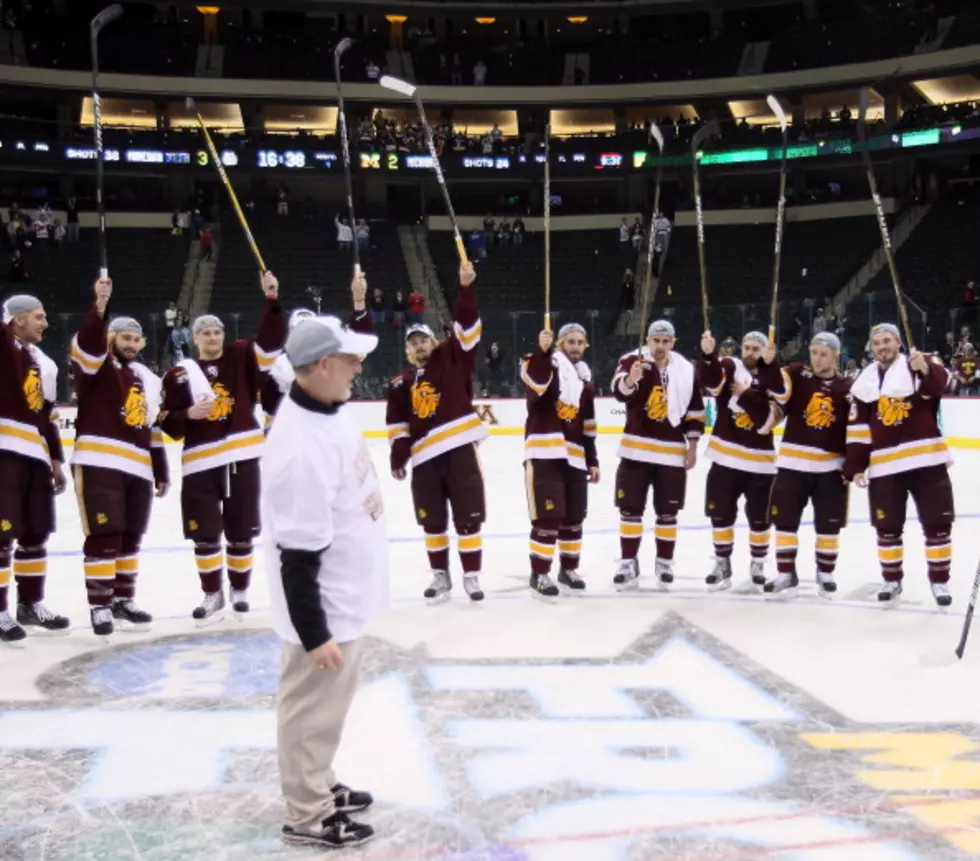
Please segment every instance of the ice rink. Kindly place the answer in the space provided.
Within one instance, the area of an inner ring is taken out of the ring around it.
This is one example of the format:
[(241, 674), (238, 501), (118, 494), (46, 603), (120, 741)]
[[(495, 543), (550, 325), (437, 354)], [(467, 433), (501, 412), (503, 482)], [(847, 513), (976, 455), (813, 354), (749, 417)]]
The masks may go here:
[[(582, 555), (588, 594), (548, 606), (528, 594), (527, 527), (519, 436), (493, 436), (481, 449), (488, 491), (483, 605), (470, 605), (459, 586), (452, 602), (428, 608), (421, 597), (429, 572), (406, 486), (387, 478), (387, 449), (383, 440), (369, 441), (386, 490), (394, 599), (391, 613), (374, 625), (361, 688), (348, 724), (338, 768), (340, 780), (375, 793), (377, 805), (363, 817), (379, 834), (367, 847), (335, 855), (369, 861), (619, 861), (722, 861), (768, 857), (801, 861), (889, 861), (980, 857), (980, 629), (960, 665), (925, 667), (926, 657), (954, 649), (980, 549), (980, 450), (957, 450), (953, 476), (957, 502), (951, 613), (937, 613), (928, 589), (921, 536), (915, 521), (907, 527), (905, 600), (893, 611), (876, 607), (877, 562), (865, 491), (852, 491), (852, 523), (843, 535), (835, 601), (820, 600), (813, 589), (812, 531), (801, 531), (801, 597), (788, 603), (736, 592), (708, 594), (703, 586), (713, 551), (703, 510), (704, 462), (692, 474), (677, 547), (677, 582), (667, 595), (650, 588), (654, 544), (648, 528), (641, 551), (642, 590), (619, 596), (610, 585), (620, 545), (613, 496), (616, 436), (599, 438), (603, 480), (592, 492)], [(138, 603), (157, 616), (151, 633), (116, 635), (107, 647), (91, 634), (85, 598), (78, 513), (71, 492), (58, 500), (59, 530), (53, 541), (47, 602), (74, 622), (69, 638), (30, 638), (24, 650), (0, 650), (0, 856), (3, 861), (314, 859), (326, 853), (282, 846), (274, 713), (278, 643), (269, 631), (264, 554), (259, 550), (250, 618), (197, 629), (189, 616), (200, 595), (190, 545), (181, 538), (177, 488), (156, 507), (144, 548)], [(737, 581), (747, 580), (747, 531), (738, 529), (736, 551)], [(170, 449), (172, 471), (179, 472), (177, 449)]]

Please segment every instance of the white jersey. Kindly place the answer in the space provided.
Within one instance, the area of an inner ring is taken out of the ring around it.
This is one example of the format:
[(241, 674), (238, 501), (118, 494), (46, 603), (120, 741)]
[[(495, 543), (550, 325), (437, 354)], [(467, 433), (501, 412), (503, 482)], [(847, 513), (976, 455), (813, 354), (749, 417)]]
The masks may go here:
[(378, 478), (361, 430), (348, 407), (330, 408), (303, 401), (292, 393), (284, 398), (269, 436), (262, 463), (262, 511), (273, 628), (281, 639), (296, 645), (301, 642), (290, 616), (283, 584), (279, 548), (320, 553), (320, 565), (317, 578), (322, 606), (333, 639), (340, 644), (359, 638), (370, 619), (387, 611), (389, 600), (389, 565), (384, 506)]

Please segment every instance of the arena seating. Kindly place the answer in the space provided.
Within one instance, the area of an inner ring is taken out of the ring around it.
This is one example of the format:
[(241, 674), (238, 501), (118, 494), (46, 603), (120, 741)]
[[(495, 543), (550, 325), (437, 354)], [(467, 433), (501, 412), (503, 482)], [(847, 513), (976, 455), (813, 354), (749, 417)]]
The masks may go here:
[[(840, 289), (880, 243), (876, 222), (872, 216), (788, 223), (785, 229), (780, 284), (780, 341), (793, 337), (800, 325), (795, 321), (809, 317), (803, 306), (807, 299), (817, 308)], [(774, 225), (732, 225), (706, 228), (706, 254), (711, 327), (719, 337), (738, 337), (752, 329), (766, 331), (769, 324), (773, 269)], [(696, 231), (693, 227), (675, 229), (661, 277), (657, 306), (673, 316), (684, 349), (692, 349), (701, 328), (701, 298)]]
[[(128, 229), (109, 229), (107, 236), (109, 269), (114, 285), (114, 295), (110, 309), (112, 316), (131, 315), (140, 320), (147, 336), (147, 359), (155, 359), (164, 332), (163, 311), (179, 296), (187, 254), (188, 238), (171, 236), (168, 230)], [(42, 348), (56, 361), (63, 361), (82, 314), (90, 307), (93, 299), (92, 286), (98, 274), (97, 236), (95, 230), (82, 230), (78, 245), (66, 245), (60, 250), (52, 245), (41, 247), (35, 246), (27, 251), (30, 279), (22, 283), (4, 282), (2, 290), (4, 296), (17, 292), (29, 292), (38, 296), (48, 309), (49, 328)], [(62, 374), (62, 386), (67, 375)]]
[[(320, 288), (323, 313), (333, 313), (345, 320), (351, 308), (350, 285), (353, 264), (351, 252), (338, 249), (334, 219), (322, 217), (306, 219), (292, 215), (288, 217), (269, 216), (262, 219), (252, 218), (252, 228), (266, 263), (279, 279), (282, 302), (287, 311), (297, 307), (316, 308), (308, 288)], [(230, 331), (234, 331), (236, 317), (240, 338), (252, 337), (263, 303), (254, 259), (235, 217), (229, 216), (222, 221), (220, 249), (209, 310), (223, 318)], [(381, 222), (371, 222), (371, 249), (361, 252), (361, 262), (371, 290), (375, 285), (383, 289), (389, 312), (394, 294), (399, 288), (407, 295), (411, 289), (395, 226)], [(386, 376), (397, 372), (401, 363), (400, 340), (392, 331), (379, 333), (382, 340), (378, 351), (366, 364), (365, 376)]]

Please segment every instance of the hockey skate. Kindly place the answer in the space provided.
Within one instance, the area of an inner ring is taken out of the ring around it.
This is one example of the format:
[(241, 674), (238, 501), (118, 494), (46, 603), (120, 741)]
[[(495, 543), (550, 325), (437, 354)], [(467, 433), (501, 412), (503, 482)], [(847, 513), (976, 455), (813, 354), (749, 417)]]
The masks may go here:
[(449, 571), (433, 570), (433, 579), (428, 588), (425, 589), (423, 595), (429, 605), (433, 606), (449, 600), (451, 596), (452, 583)]
[(369, 825), (352, 821), (345, 813), (339, 810), (321, 823), (321, 828), (314, 832), (300, 832), (287, 825), (282, 827), (281, 838), (286, 844), (315, 846), (330, 849), (358, 846), (370, 840), (374, 835), (374, 829)]
[(613, 579), (614, 588), (619, 592), (637, 589), (639, 584), (638, 583), (639, 572), (638, 559), (623, 559), (618, 561), (618, 567)]
[(786, 599), (795, 598), (798, 592), (799, 582), (798, 577), (796, 573), (778, 572), (776, 576), (764, 585), (764, 592), (767, 598), (773, 598)]
[(12, 648), (24, 648), (27, 635), (23, 628), (16, 622), (9, 611), (2, 611), (0, 614), (0, 643)]
[(95, 606), (90, 608), (91, 622), (94, 634), (98, 637), (103, 638), (107, 641), (109, 637), (113, 635), (114, 631), (114, 626), (112, 608), (108, 606)]
[(112, 614), (115, 620), (120, 622), (120, 630), (126, 632), (147, 632), (153, 619), (151, 614), (137, 607), (133, 598), (118, 598), (113, 601), (112, 608)]
[(481, 588), (479, 581), (479, 575), (476, 573), (468, 574), (464, 573), (463, 580), (464, 590), (472, 602), (479, 602), (485, 599), (484, 593)]
[(657, 589), (661, 591), (667, 591), (669, 585), (673, 583), (674, 579), (673, 564), (673, 560), (664, 560), (658, 558), (655, 562), (655, 580)]
[(17, 622), (26, 629), (37, 635), (64, 636), (70, 633), (70, 623), (69, 619), (50, 610), (42, 602), (31, 603), (19, 603), (17, 607)]
[(877, 595), (877, 599), (882, 606), (887, 609), (898, 605), (903, 591), (901, 581), (885, 581), (882, 586)]
[(931, 591), (938, 607), (943, 611), (950, 606), (952, 602), (952, 598), (949, 592), (948, 583), (930, 583)]
[(818, 570), (816, 574), (816, 580), (818, 588), (818, 596), (829, 600), (837, 589), (837, 585), (833, 573), (820, 571)]
[(562, 568), (558, 574), (557, 581), (560, 592), (564, 595), (583, 596), (586, 588), (584, 580), (579, 576), (577, 571)]
[(230, 589), (230, 602), (232, 606), (233, 614), (237, 621), (242, 621), (245, 614), (249, 612), (250, 608), (247, 596), (247, 590)]
[(765, 587), (767, 580), (765, 572), (765, 559), (752, 559), (750, 562), (750, 579), (752, 586), (756, 587), (757, 592), (761, 590)]
[(531, 574), (529, 582), (532, 596), (548, 603), (556, 603), (559, 596), (559, 590), (552, 579), (549, 574)]
[(732, 584), (732, 570), (730, 557), (715, 557), (713, 571), (707, 576), (705, 581), (709, 591), (713, 592), (726, 590), (730, 588)]
[(225, 600), (223, 591), (219, 591), (210, 593), (205, 593), (202, 603), (193, 610), (192, 616), (197, 622), (197, 627), (203, 627), (222, 620), (224, 616)]

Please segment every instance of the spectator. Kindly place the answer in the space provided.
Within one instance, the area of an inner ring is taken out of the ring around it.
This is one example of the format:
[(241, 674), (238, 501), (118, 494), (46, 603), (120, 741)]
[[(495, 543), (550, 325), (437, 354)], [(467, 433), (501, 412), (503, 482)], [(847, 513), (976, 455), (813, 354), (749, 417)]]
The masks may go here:
[(960, 339), (957, 345), (954, 356), (961, 356), (964, 352), (966, 347), (972, 344), (972, 339), (970, 327), (963, 324), (960, 331)]
[(27, 266), (20, 250), (18, 249), (13, 252), (10, 263), (9, 272), (9, 280), (16, 282), (24, 282), (29, 278)]
[(662, 253), (666, 253), (669, 244), (672, 228), (670, 220), (661, 212), (654, 213), (654, 225), (655, 246)]
[(287, 217), (289, 213), (288, 190), (283, 186), (279, 186), (277, 193), (277, 215)]
[(483, 222), (483, 227), (486, 244), (489, 246), (493, 241), (495, 226), (495, 221), (491, 213), (488, 213)]
[(353, 232), (346, 218), (341, 218), (335, 215), (335, 224), (337, 232), (337, 237), (338, 247), (343, 251), (348, 250), (352, 247), (353, 239)]
[(963, 348), (962, 355), (955, 359), (953, 365), (954, 378), (956, 389), (956, 394), (966, 396), (974, 396), (978, 394), (978, 385), (980, 366), (977, 357), (977, 352), (972, 344), (967, 343)]
[(519, 213), (515, 218), (513, 225), (513, 241), (514, 245), (522, 245), (523, 243), (525, 231), (525, 225)]
[(627, 245), (630, 241), (631, 231), (627, 222), (627, 218), (623, 216), (619, 229), (619, 240), (623, 249), (627, 249)]
[(946, 368), (952, 368), (952, 364), (956, 353), (956, 348), (955, 335), (953, 331), (947, 331), (945, 334), (945, 340), (940, 349), (940, 356)]
[(354, 234), (355, 239), (359, 250), (364, 251), (368, 250), (370, 246), (370, 227), (363, 218), (358, 220)]
[(54, 241), (59, 250), (63, 248), (64, 243), (67, 232), (60, 219), (56, 218), (54, 221), (53, 233)]
[(812, 323), (812, 333), (814, 336), (822, 332), (826, 331), (827, 323), (823, 308), (818, 308), (817, 312)]
[(972, 280), (967, 283), (963, 296), (963, 308), (960, 321), (962, 325), (972, 326), (976, 324), (977, 320), (977, 298), (975, 284)]
[(629, 325), (635, 306), (636, 289), (634, 273), (628, 268), (624, 271), (621, 283), (620, 312), (620, 316), (624, 311), (626, 315), (625, 328)]
[(380, 70), (376, 63), (371, 59), (368, 59), (365, 69), (366, 75), (369, 82), (376, 83), (380, 77)]
[(860, 370), (855, 359), (849, 359), (846, 364), (844, 376), (850, 379), (856, 379), (860, 374)]
[(403, 329), (407, 315), (408, 301), (401, 289), (397, 289), (395, 295), (393, 304), (392, 327), (399, 329)]
[(209, 226), (205, 226), (200, 233), (200, 257), (202, 261), (211, 261), (213, 252), (213, 235)]
[(171, 220), (172, 226), (171, 235), (176, 236), (181, 236), (183, 233), (183, 229), (181, 225), (181, 216), (179, 208), (175, 208), (172, 214)]
[(374, 288), (369, 303), (371, 318), (376, 328), (384, 325), (386, 320), (386, 314), (384, 304), (384, 292), (379, 288)]
[(474, 84), (476, 86), (485, 86), (487, 67), (481, 58), (476, 63), (473, 68)]
[(632, 248), (634, 252), (638, 252), (641, 248), (643, 244), (643, 237), (644, 231), (641, 219), (637, 216), (631, 229), (631, 236)]
[(502, 244), (509, 244), (511, 240), (512, 226), (507, 216), (506, 215), (502, 217), (499, 227), (499, 239)]
[(419, 290), (413, 290), (408, 297), (408, 303), (407, 310), (409, 323), (424, 323), (425, 297)]
[(501, 389), (503, 382), (503, 365), (504, 355), (497, 341), (495, 341), (490, 344), (484, 362), (485, 367), (484, 384), (484, 392), (485, 396), (497, 397), (501, 396)]
[(462, 65), (459, 54), (454, 54), (451, 62), (450, 73), (450, 83), (453, 85), (462, 85), (463, 81), (462, 70)]

